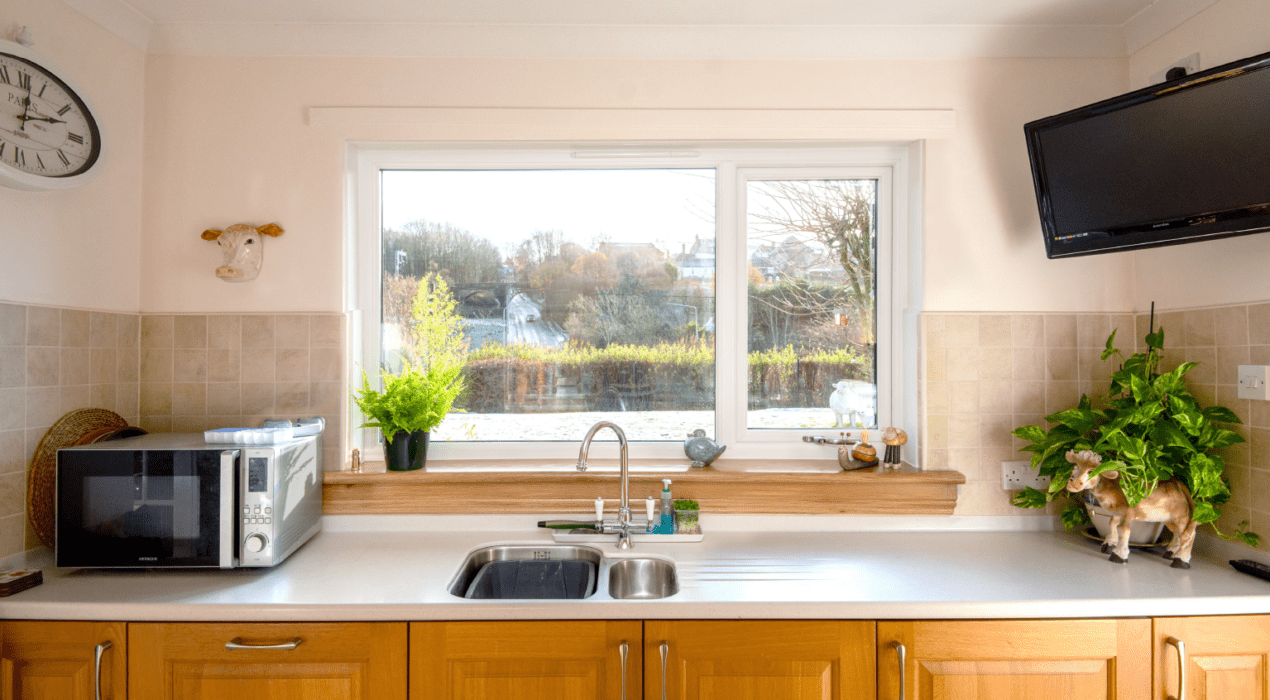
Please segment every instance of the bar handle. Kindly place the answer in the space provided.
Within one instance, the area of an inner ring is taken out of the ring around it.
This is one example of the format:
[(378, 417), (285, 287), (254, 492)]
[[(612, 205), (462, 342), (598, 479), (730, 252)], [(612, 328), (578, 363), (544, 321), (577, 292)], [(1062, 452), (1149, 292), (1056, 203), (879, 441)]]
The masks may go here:
[(667, 641), (662, 641), (659, 647), (661, 666), (661, 700), (666, 700), (667, 696), (666, 692), (667, 672), (668, 651), (669, 647)]
[(906, 650), (904, 645), (898, 641), (893, 641), (891, 644), (892, 648), (896, 650), (899, 670), (899, 700), (905, 700), (906, 694)]
[(243, 642), (242, 638), (237, 637), (225, 644), (225, 650), (294, 650), (302, 643), (302, 639), (298, 637), (289, 642), (274, 644), (247, 644)]
[(629, 647), (627, 641), (622, 641), (619, 647), (619, 654), (621, 662), (621, 700), (627, 700), (627, 663)]
[(101, 700), (101, 676), (102, 658), (105, 652), (113, 647), (113, 642), (108, 640), (96, 645), (94, 651), (94, 696), (95, 700)]
[(1166, 700), (1185, 700), (1186, 694), (1186, 669), (1187, 663), (1185, 647), (1185, 643), (1177, 638), (1170, 636), (1165, 639), (1166, 645), (1172, 645), (1177, 649), (1179, 666), (1178, 682), (1179, 684), (1179, 692), (1176, 697), (1166, 694)]

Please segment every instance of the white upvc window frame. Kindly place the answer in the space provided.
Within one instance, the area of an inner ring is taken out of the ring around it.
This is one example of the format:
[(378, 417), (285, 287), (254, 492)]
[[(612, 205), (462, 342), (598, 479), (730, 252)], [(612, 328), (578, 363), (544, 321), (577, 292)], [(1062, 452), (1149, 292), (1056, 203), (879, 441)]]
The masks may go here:
[[(743, 204), (748, 181), (767, 179), (874, 179), (878, 181), (877, 344), (878, 424), (901, 426), (911, 435), (904, 459), (916, 464), (920, 434), (917, 418), (917, 302), (920, 298), (920, 197), (922, 142), (870, 144), (746, 144), (711, 147), (677, 144), (420, 144), (352, 143), (348, 150), (348, 189), (346, 301), (352, 317), (350, 390), (360, 390), (363, 366), (374, 385), (379, 354), (381, 209), (380, 198), (381, 171), (407, 169), (557, 169), (707, 168), (716, 170), (716, 371), (715, 440), (729, 447), (726, 457), (748, 459), (834, 459), (834, 449), (801, 441), (806, 434), (834, 435), (833, 429), (749, 430), (746, 419), (747, 369), (746, 221)], [(433, 442), (428, 455), (434, 459), (515, 460), (545, 459), (573, 463), (582, 435), (575, 441)], [(350, 443), (368, 460), (383, 459), (374, 431), (356, 428), (364, 421), (354, 405), (350, 405)], [(681, 442), (634, 442), (631, 458), (684, 459)], [(595, 457), (617, 457), (616, 443), (598, 443), (612, 434), (608, 430), (596, 436)]]

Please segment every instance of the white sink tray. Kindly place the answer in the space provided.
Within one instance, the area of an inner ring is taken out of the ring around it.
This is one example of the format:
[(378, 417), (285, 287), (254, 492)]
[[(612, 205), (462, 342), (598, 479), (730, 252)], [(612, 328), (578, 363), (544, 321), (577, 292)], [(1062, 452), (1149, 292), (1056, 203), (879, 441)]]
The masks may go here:
[[(703, 531), (695, 534), (675, 534), (669, 535), (640, 532), (631, 532), (631, 538), (632, 542), (667, 543), (701, 542), (704, 536)], [(596, 534), (569, 534), (574, 531), (564, 530), (553, 530), (553, 539), (557, 542), (616, 542), (616, 533)]]

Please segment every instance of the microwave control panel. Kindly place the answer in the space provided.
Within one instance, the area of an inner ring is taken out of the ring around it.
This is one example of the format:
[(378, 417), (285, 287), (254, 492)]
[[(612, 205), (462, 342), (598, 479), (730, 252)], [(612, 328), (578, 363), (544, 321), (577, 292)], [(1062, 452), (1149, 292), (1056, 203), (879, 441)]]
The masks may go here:
[(276, 531), (273, 495), (276, 489), (272, 481), (270, 464), (274, 457), (268, 450), (246, 450), (244, 476), (240, 484), (242, 497), (240, 501), (241, 533), (240, 566), (269, 566), (273, 564), (273, 545)]

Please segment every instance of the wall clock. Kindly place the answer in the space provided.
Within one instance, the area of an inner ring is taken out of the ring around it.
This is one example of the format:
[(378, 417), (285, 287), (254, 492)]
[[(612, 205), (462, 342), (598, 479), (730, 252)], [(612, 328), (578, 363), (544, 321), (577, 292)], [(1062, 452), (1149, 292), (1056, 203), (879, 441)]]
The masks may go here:
[(82, 184), (96, 175), (105, 149), (96, 113), (84, 92), (66, 73), (35, 52), (18, 43), (0, 40), (0, 184), (24, 190), (64, 189)]

